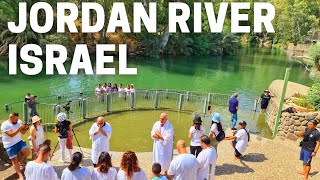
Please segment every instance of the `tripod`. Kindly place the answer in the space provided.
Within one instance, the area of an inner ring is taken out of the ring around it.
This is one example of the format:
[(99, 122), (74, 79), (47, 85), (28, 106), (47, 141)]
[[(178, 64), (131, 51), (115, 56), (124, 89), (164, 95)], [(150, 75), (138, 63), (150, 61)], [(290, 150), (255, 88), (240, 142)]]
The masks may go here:
[[(84, 155), (78, 140), (76, 135), (73, 129), (72, 128), (72, 132), (75, 138), (81, 153), (82, 153), (82, 154), (84, 158)], [(59, 140), (56, 144), (56, 145), (50, 158), (50, 160), (51, 160), (58, 146), (59, 142)]]

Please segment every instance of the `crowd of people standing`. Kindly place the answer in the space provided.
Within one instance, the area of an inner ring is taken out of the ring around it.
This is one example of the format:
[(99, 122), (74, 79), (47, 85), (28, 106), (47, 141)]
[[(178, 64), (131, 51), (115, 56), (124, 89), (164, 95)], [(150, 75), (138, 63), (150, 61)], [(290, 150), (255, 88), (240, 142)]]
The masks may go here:
[[(190, 151), (187, 150), (187, 143), (183, 140), (178, 140), (176, 144), (178, 155), (173, 158), (174, 140), (174, 126), (169, 122), (167, 113), (161, 113), (159, 120), (155, 122), (151, 130), (151, 137), (153, 141), (153, 163), (152, 168), (153, 176), (152, 180), (164, 180), (168, 179), (179, 180), (195, 180), (214, 179), (217, 159), (218, 144), (223, 140), (232, 140), (231, 144), (234, 150), (234, 158), (237, 159), (241, 158), (247, 147), (250, 140), (250, 134), (245, 121), (239, 121), (238, 129), (234, 126), (237, 122), (238, 101), (237, 99), (238, 95), (236, 92), (230, 99), (229, 106), (229, 110), (231, 114), (231, 129), (234, 135), (226, 136), (222, 127), (222, 123), (220, 113), (210, 111), (211, 117), (211, 124), (209, 132), (207, 135), (200, 116), (195, 116), (193, 120), (193, 125), (190, 127), (188, 136), (190, 139)], [(109, 143), (112, 133), (111, 125), (102, 116), (97, 118), (97, 121), (93, 123), (88, 133), (92, 142), (91, 159), (94, 167), (93, 171), (81, 166), (83, 159), (83, 154), (79, 152), (72, 153), (72, 125), (64, 112), (57, 115), (57, 123), (54, 131), (57, 133), (61, 151), (61, 157), (60, 162), (65, 164), (65, 149), (68, 149), (70, 165), (62, 171), (61, 179), (91, 179), (98, 180), (102, 179), (119, 180), (147, 180), (146, 172), (139, 165), (139, 161), (134, 151), (126, 151), (122, 156), (120, 166), (118, 171), (113, 167), (111, 159)], [(20, 179), (25, 179), (20, 170), (21, 166), (26, 168), (24, 174), (27, 179), (58, 179), (57, 174), (52, 166), (47, 162), (50, 160), (51, 146), (50, 140), (45, 140), (43, 128), (41, 125), (41, 119), (38, 115), (34, 115), (31, 119), (32, 124), (29, 131), (30, 131), (29, 141), (32, 153), (32, 160), (25, 165), (25, 160), (31, 152), (26, 144), (21, 138), (21, 134), (25, 134), (30, 128), (20, 120), (18, 113), (11, 113), (8, 120), (1, 124), (3, 145)], [(311, 159), (317, 152), (320, 146), (320, 133), (316, 130), (317, 121), (311, 119), (308, 123), (308, 127), (302, 135), (304, 139), (301, 144), (302, 148), (299, 160), (303, 161), (303, 170), (298, 173), (305, 175), (305, 179), (307, 179), (311, 166)], [(18, 160), (18, 153), (22, 154)]]
[(104, 94), (115, 93), (119, 93), (119, 97), (127, 97), (131, 94), (135, 94), (136, 91), (134, 87), (134, 84), (128, 84), (125, 88), (120, 82), (119, 87), (117, 84), (105, 83), (102, 85), (99, 83), (96, 88), (95, 91), (95, 95), (96, 93), (97, 97), (103, 97)]

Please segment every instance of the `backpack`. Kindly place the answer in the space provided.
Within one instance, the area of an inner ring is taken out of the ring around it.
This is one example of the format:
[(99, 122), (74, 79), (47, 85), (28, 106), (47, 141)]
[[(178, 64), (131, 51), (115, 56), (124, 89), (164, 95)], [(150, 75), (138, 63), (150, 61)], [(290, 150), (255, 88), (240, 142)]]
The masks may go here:
[[(225, 139), (225, 132), (223, 130), (216, 136), (215, 136), (216, 140), (220, 142), (221, 141)], [(213, 134), (215, 135), (215, 133)]]
[(67, 138), (68, 137), (68, 133), (66, 132), (70, 129), (69, 128), (65, 126), (68, 124), (61, 122), (58, 123), (59, 132), (59, 136), (57, 137), (62, 138)]

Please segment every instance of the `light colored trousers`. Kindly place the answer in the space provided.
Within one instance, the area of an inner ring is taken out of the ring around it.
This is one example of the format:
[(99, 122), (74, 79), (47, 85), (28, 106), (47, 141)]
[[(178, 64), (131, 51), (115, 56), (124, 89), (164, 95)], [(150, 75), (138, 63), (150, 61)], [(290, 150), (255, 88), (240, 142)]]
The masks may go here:
[[(61, 160), (63, 160), (64, 162), (65, 158), (65, 153), (67, 138), (61, 138), (63, 139), (58, 138), (60, 146), (61, 154)], [(70, 160), (72, 157), (72, 149), (68, 149), (69, 153)]]

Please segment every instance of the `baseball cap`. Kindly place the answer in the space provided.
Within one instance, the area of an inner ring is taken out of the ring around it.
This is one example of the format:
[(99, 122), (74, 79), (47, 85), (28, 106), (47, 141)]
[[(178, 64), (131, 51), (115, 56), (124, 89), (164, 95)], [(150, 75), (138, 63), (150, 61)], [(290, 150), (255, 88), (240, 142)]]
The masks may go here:
[(246, 126), (247, 125), (246, 121), (240, 121), (239, 124), (242, 125)]

